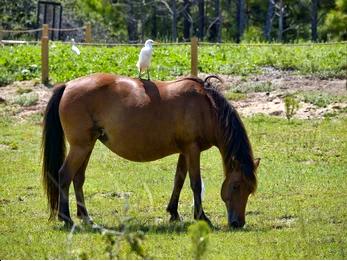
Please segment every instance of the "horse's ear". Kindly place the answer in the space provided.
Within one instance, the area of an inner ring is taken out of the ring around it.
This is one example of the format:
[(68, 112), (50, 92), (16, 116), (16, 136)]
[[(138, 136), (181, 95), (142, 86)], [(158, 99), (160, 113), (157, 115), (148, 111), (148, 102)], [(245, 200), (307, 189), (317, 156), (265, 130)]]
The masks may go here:
[(260, 158), (256, 158), (254, 161), (255, 167), (258, 168), (260, 163), (261, 158), (260, 160)]

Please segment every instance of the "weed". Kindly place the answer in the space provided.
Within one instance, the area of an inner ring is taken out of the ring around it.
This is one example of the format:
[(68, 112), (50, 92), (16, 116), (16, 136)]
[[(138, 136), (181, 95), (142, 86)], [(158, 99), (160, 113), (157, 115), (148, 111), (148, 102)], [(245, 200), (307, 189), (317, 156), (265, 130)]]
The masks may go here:
[(31, 88), (25, 88), (19, 87), (18, 89), (17, 87), (16, 93), (21, 95), (22, 94), (29, 93), (33, 91)]
[(13, 104), (17, 104), (25, 107), (34, 105), (38, 102), (39, 98), (37, 94), (35, 93), (25, 93), (18, 96), (12, 101)]
[(321, 108), (324, 108), (333, 103), (338, 102), (345, 100), (347, 100), (347, 97), (345, 96), (338, 96), (323, 92), (318, 92), (314, 91), (312, 92), (306, 92), (302, 93), (302, 99), (305, 103), (309, 103)]
[(207, 249), (207, 248), (209, 241), (209, 234), (211, 231), (209, 225), (204, 221), (198, 221), (198, 222), (189, 226), (188, 231), (190, 235), (192, 243), (192, 247), (193, 257), (194, 259), (199, 260), (203, 257)]
[(296, 98), (292, 95), (288, 95), (284, 98), (285, 108), (286, 118), (287, 118), (289, 122), (290, 120), (295, 114), (299, 107), (299, 103)]
[(234, 92), (239, 93), (262, 92), (270, 92), (274, 90), (274, 87), (273, 87), (271, 82), (259, 82), (257, 83), (244, 83), (236, 86), (230, 89)]
[(228, 100), (239, 101), (239, 100), (243, 100), (247, 98), (247, 95), (245, 93), (241, 93), (229, 91), (227, 91), (224, 95)]

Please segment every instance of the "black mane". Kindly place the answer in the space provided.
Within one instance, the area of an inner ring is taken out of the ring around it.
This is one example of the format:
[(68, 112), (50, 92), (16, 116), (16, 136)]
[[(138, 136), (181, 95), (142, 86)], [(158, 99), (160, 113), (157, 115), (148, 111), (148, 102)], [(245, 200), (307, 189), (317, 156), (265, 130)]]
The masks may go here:
[(211, 75), (204, 80), (204, 88), (206, 91), (209, 98), (211, 99), (216, 110), (219, 128), (222, 136), (222, 147), (224, 164), (231, 169), (233, 160), (236, 160), (240, 163), (241, 169), (244, 174), (252, 192), (255, 191), (257, 182), (255, 174), (256, 167), (254, 161), (252, 148), (245, 128), (243, 123), (241, 120), (239, 115), (235, 109), (227, 100), (208, 80), (212, 78), (215, 78), (221, 81), (219, 77)]

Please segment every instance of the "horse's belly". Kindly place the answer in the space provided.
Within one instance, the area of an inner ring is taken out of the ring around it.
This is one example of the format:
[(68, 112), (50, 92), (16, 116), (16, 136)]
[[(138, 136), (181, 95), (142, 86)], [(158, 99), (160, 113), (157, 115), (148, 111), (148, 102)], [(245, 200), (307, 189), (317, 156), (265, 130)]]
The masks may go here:
[(110, 139), (104, 143), (109, 149), (118, 155), (128, 160), (140, 162), (153, 161), (175, 153), (180, 152), (176, 144), (168, 139), (164, 140), (159, 137), (155, 138), (154, 136), (150, 137), (134, 137), (130, 137), (127, 135), (122, 136), (110, 137)]

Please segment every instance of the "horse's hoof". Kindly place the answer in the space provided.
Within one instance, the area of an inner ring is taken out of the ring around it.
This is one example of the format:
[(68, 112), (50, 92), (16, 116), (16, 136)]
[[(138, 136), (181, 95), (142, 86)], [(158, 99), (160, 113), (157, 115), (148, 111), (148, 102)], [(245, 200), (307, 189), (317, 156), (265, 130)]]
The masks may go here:
[(86, 217), (82, 217), (82, 223), (86, 225), (90, 225), (90, 226), (94, 225), (94, 222), (92, 218), (88, 216), (84, 216)]
[(169, 221), (172, 222), (181, 222), (182, 220), (180, 216), (178, 215), (173, 215), (171, 216)]
[(204, 215), (198, 218), (194, 218), (197, 220), (201, 220), (204, 221), (208, 224), (210, 228), (214, 228), (214, 227), (212, 223), (208, 217)]
[(174, 211), (177, 213), (169, 213), (171, 214), (170, 221), (171, 222), (179, 222), (183, 220), (181, 218), (177, 211)]
[(62, 221), (64, 222), (63, 228), (67, 230), (71, 230), (74, 226), (74, 224), (72, 220), (67, 221), (67, 220)]

